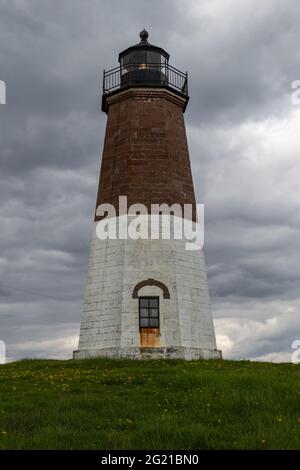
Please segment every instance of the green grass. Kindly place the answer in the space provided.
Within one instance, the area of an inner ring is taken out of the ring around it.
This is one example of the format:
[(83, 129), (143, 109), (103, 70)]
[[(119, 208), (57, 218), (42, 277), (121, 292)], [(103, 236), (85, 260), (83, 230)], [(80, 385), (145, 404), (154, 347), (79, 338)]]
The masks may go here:
[(300, 367), (290, 364), (277, 364), (224, 361), (195, 361), (189, 362), (169, 360), (140, 361), (96, 359), (79, 361), (27, 360), (0, 366), (0, 449), (180, 449), (300, 449)]

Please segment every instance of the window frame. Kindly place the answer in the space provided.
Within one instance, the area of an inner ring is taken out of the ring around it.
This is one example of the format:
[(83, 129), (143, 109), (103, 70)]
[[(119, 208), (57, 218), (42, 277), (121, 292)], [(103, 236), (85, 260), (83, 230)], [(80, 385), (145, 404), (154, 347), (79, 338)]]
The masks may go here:
[[(159, 329), (160, 327), (160, 300), (159, 296), (140, 296), (139, 299), (139, 330), (146, 329), (150, 329), (154, 328), (155, 329)], [(147, 318), (149, 323), (149, 326), (141, 326), (141, 318)], [(157, 307), (150, 307), (150, 303), (149, 301), (151, 299), (157, 299)], [(150, 326), (150, 319), (157, 318), (157, 326)], [(158, 310), (158, 316), (156, 317), (151, 317), (150, 312), (151, 314), (151, 310)], [(148, 300), (148, 305), (147, 307), (141, 306), (141, 300), (145, 300), (144, 299)], [(141, 316), (141, 309), (145, 309), (148, 311), (148, 315), (145, 317), (146, 316)]]

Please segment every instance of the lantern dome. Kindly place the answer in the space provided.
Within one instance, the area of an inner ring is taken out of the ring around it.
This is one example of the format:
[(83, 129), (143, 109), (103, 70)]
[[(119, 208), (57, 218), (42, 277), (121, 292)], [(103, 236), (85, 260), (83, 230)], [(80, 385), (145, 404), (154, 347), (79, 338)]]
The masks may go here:
[(163, 49), (148, 42), (149, 33), (144, 29), (140, 33), (140, 42), (126, 49), (119, 54), (119, 61), (121, 66), (125, 66), (129, 64), (166, 64), (169, 59), (169, 54)]

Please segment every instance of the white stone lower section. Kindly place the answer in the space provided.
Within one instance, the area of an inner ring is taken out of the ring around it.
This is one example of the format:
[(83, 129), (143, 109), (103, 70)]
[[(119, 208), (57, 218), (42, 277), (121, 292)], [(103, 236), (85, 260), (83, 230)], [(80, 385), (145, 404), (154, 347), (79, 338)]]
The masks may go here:
[[(95, 223), (90, 255), (78, 350), (73, 353), (75, 358), (103, 356), (140, 358), (147, 357), (177, 357), (186, 359), (203, 358), (221, 358), (221, 352), (217, 350), (214, 329), (211, 312), (204, 259), (202, 250), (188, 252), (185, 248), (185, 240), (99, 240), (96, 236), (96, 223)], [(138, 299), (132, 297), (134, 288), (138, 283), (148, 279), (154, 279), (166, 285), (170, 293), (170, 299), (163, 298), (163, 292), (159, 287), (151, 285), (140, 289), (138, 296), (158, 296), (160, 305), (160, 327), (159, 348), (141, 348), (139, 326)]]

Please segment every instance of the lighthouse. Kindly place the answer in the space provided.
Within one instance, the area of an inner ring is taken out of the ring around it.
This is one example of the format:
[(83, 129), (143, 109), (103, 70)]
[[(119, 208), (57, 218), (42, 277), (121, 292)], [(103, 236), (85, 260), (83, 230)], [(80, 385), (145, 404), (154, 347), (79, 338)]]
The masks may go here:
[[(159, 229), (152, 237), (127, 236), (120, 237), (98, 236), (104, 222), (122, 219), (124, 212), (123, 201), (127, 207), (144, 208), (151, 214), (152, 207), (159, 209), (155, 216), (160, 229), (164, 215), (163, 208), (180, 208), (182, 212), (170, 211), (168, 218), (174, 228), (181, 221), (188, 222), (193, 226), (197, 226), (197, 211), (184, 120), (184, 112), (188, 103), (188, 75), (169, 64), (169, 55), (165, 50), (150, 43), (147, 31), (143, 30), (138, 43), (119, 53), (119, 66), (103, 73), (102, 111), (107, 115), (107, 120), (86, 285), (78, 348), (74, 353), (74, 359), (102, 356), (114, 357), (145, 358), (221, 359), (221, 352), (217, 349), (211, 310), (203, 249), (189, 249), (187, 241), (184, 237), (162, 237)], [(109, 206), (115, 209), (114, 216), (109, 215)], [(190, 214), (185, 216), (184, 207), (191, 208)], [(141, 216), (141, 209), (135, 212)]]

